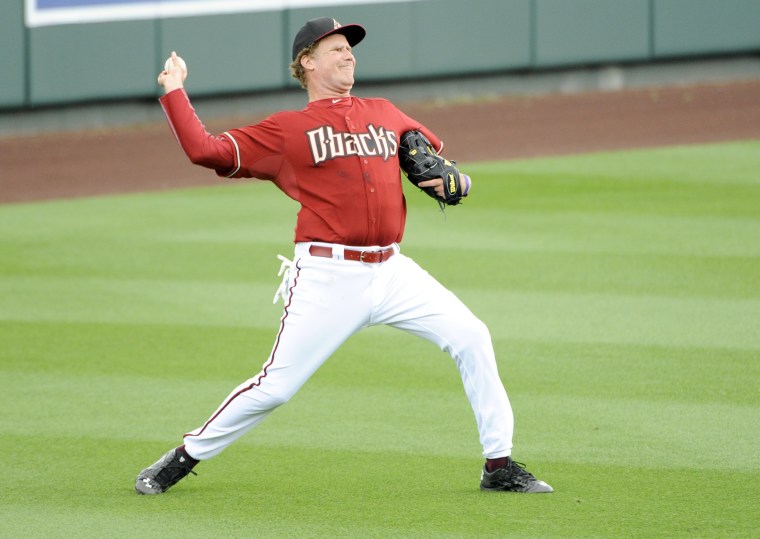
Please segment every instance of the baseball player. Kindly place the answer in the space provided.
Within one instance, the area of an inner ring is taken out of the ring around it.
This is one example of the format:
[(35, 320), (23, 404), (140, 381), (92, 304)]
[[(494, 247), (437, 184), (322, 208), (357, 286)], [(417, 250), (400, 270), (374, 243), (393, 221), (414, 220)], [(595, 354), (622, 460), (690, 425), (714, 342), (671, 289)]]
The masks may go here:
[[(444, 145), (435, 134), (385, 100), (352, 97), (355, 62), (353, 48), (365, 38), (365, 29), (358, 24), (342, 25), (328, 17), (309, 20), (298, 32), (293, 42), (291, 71), (308, 93), (308, 105), (302, 110), (276, 113), (259, 123), (211, 136), (196, 115), (183, 85), (187, 73), (176, 54), (157, 80), (166, 93), (159, 99), (174, 135), (192, 163), (213, 169), (220, 177), (267, 179), (300, 204), (295, 232), (294, 260), (283, 259), (283, 282), (278, 292), (285, 306), (273, 346), (260, 371), (234, 389), (204, 424), (184, 436), (184, 444), (172, 449), (136, 477), (136, 491), (141, 494), (161, 494), (190, 473), (198, 462), (214, 457), (290, 399), (307, 380), (351, 335), (368, 326), (382, 324), (406, 331), (434, 343), (454, 359), (474, 413), (484, 457), (480, 486), (481, 490), (544, 493), (554, 490), (511, 459), (514, 414), (498, 373), (489, 329), (454, 295), (400, 251), (406, 214), (400, 171), (399, 144), (403, 133), (418, 130), (438, 153)], [(444, 200), (446, 186), (440, 176), (418, 184)], [(459, 185), (461, 196), (466, 196), (471, 182), (465, 175), (452, 174), (446, 182)]]

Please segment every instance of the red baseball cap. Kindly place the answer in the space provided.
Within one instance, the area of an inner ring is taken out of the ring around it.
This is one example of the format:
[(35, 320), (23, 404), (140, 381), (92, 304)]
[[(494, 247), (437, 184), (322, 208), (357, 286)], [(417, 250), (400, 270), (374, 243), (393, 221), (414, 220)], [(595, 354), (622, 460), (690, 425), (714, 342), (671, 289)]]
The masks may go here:
[(338, 33), (343, 34), (346, 38), (350, 46), (353, 47), (364, 39), (366, 31), (361, 25), (355, 24), (342, 25), (334, 19), (329, 17), (323, 17), (310, 20), (303, 25), (296, 35), (293, 43), (292, 54), (292, 59), (295, 60), (301, 50), (330, 35)]

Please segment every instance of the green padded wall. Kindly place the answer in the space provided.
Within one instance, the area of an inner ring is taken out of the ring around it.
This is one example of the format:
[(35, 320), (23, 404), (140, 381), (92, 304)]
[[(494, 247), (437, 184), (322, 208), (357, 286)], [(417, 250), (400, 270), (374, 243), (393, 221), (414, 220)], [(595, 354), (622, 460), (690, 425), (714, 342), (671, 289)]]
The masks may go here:
[(332, 16), (343, 24), (353, 22), (361, 24), (367, 29), (367, 38), (356, 48), (358, 82), (493, 71), (500, 69), (529, 67), (530, 63), (530, 0), (428, 0), (418, 2), (294, 9), (290, 11), (288, 25), (288, 44), (292, 40), (299, 27), (307, 20), (321, 16)]
[(655, 57), (662, 57), (722, 53), (728, 52), (760, 50), (760, 0), (655, 0), (653, 33)]
[(534, 0), (536, 12), (535, 49), (535, 63), (537, 67), (648, 59), (650, 55), (649, 23), (650, 19), (649, 0)]
[[(318, 8), (304, 8), (290, 10), (289, 15), (287, 44), (291, 45), (295, 35), (304, 22), (316, 17), (329, 16), (338, 20), (341, 24), (356, 23), (366, 27), (367, 37), (356, 47), (355, 54), (357, 59), (356, 78), (358, 82), (405, 78), (413, 73), (412, 44), (411, 4), (407, 3), (385, 3), (380, 4), (353, 5)], [(298, 86), (297, 82), (291, 78), (291, 85)]]
[(0, 107), (16, 107), (23, 106), (26, 100), (25, 81), (25, 60), (26, 50), (24, 29), (23, 8), (23, 2), (11, 2), (3, 6), (0, 21), (0, 82)]
[(412, 55), (412, 75), (453, 75), (529, 67), (531, 60), (530, 38), (531, 28), (531, 0), (439, 0), (434, 2), (415, 2), (411, 7), (416, 29), (411, 31), (413, 48), (407, 53)]
[(156, 53), (155, 26), (158, 21), (130, 21), (126, 22), (53, 26), (30, 29), (29, 51), (30, 100), (35, 104), (48, 104), (154, 95), (156, 91)]
[(333, 16), (343, 23), (356, 22), (367, 27), (368, 36), (357, 49), (357, 83), (567, 66), (760, 51), (760, 0), (422, 0), (409, 2), (385, 2), (209, 16), (24, 28), (22, 1), (8, 2), (0, 18), (0, 108), (66, 104), (101, 100), (144, 99), (161, 93), (155, 79), (171, 49), (176, 49), (190, 64), (189, 90), (196, 96), (298, 87), (288, 71), (291, 41), (303, 21), (320, 16)]
[(173, 49), (188, 62), (188, 79), (186, 85), (193, 95), (237, 92), (282, 87), (289, 76), (288, 66), (282, 61), (286, 56), (283, 34), (285, 17), (283, 11), (271, 11), (200, 17), (185, 17), (159, 21), (159, 51), (154, 70), (158, 73)]

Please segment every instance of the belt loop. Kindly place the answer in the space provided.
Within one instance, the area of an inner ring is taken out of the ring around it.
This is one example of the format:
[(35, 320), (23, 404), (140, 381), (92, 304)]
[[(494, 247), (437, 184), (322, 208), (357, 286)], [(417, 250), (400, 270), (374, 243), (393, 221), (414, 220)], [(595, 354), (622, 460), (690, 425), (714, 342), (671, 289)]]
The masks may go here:
[(331, 246), (332, 250), (332, 258), (336, 260), (344, 260), (344, 249), (345, 249), (344, 245), (338, 244), (334, 244)]

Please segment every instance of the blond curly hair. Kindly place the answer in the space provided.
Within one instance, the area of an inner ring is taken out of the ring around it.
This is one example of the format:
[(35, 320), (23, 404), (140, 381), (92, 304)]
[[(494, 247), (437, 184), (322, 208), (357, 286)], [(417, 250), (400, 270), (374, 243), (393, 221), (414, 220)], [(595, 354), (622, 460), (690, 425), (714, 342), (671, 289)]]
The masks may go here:
[(313, 54), (317, 47), (318, 41), (302, 49), (290, 65), (291, 76), (299, 81), (300, 84), (303, 89), (308, 89), (305, 70), (301, 64), (301, 58), (306, 55), (313, 55)]

